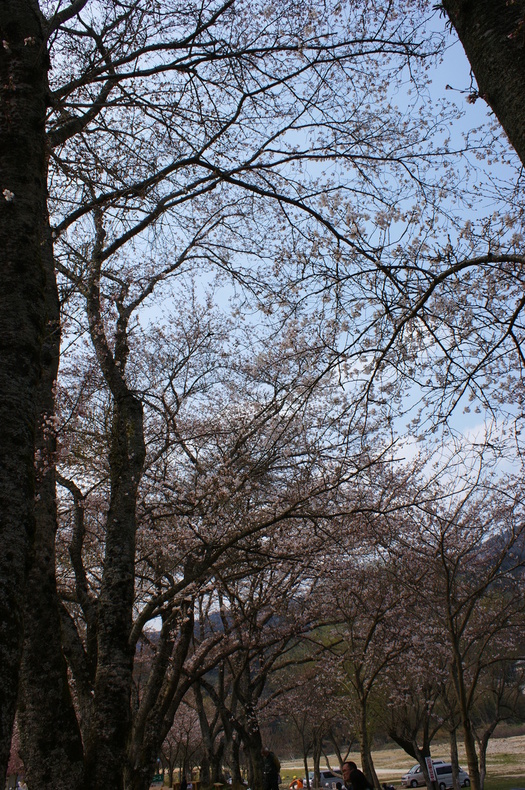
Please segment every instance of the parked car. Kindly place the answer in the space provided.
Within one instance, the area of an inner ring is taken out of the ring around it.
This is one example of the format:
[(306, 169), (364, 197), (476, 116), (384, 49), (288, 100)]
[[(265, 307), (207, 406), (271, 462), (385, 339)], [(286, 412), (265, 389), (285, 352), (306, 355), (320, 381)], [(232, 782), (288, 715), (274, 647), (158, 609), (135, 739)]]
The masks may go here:
[[(439, 790), (447, 790), (453, 786), (452, 773), (452, 767), (450, 763), (446, 763), (441, 760), (433, 760), (434, 769)], [(425, 780), (421, 767), (418, 763), (409, 770), (401, 779), (402, 786), (415, 788), (416, 787), (425, 785)], [(470, 780), (468, 775), (460, 766), (458, 778), (461, 786), (466, 787), (470, 786)]]
[[(435, 772), (439, 790), (446, 790), (453, 786), (452, 773), (452, 768), (451, 764), (435, 765)], [(462, 787), (466, 787), (470, 786), (470, 780), (468, 775), (460, 766), (458, 776), (459, 782)]]
[[(425, 785), (425, 779), (420, 764), (418, 763), (411, 768), (401, 779), (401, 783), (403, 787), (411, 787), (413, 788)], [(445, 764), (445, 761), (441, 760), (433, 760), (434, 767)]]
[[(343, 779), (342, 774), (328, 770), (320, 770), (319, 788), (335, 788), (338, 782), (343, 783)], [(309, 774), (309, 782), (311, 789), (314, 785), (314, 773), (312, 770)], [(307, 782), (306, 778), (303, 778), (303, 785), (305, 789), (307, 786)]]

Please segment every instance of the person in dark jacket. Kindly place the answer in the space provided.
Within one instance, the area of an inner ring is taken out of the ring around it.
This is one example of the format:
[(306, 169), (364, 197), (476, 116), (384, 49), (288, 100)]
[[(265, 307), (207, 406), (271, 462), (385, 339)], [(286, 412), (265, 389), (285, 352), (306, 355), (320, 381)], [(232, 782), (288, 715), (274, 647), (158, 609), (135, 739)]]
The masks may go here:
[(267, 747), (263, 747), (261, 753), (263, 760), (263, 790), (279, 790), (279, 782), (280, 762), (274, 753), (270, 751)]
[(366, 777), (363, 772), (358, 769), (356, 763), (347, 760), (342, 767), (342, 771), (345, 787), (349, 790), (373, 790), (372, 784)]

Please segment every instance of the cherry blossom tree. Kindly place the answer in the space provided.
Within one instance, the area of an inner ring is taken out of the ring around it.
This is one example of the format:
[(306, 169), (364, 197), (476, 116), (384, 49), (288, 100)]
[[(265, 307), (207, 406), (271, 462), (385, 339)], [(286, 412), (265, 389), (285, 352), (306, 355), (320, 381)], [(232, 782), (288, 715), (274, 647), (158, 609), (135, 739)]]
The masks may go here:
[[(448, 225), (439, 200), (457, 181), (449, 143), (433, 135), (448, 119), (416, 92), (408, 107), (385, 102), (386, 87), (402, 86), (410, 66), (436, 49), (433, 40), (423, 47), (415, 21), (386, 13), (381, 7), (233, 1), (192, 4), (80, 0), (64, 7), (49, 1), (12, 0), (1, 12), (2, 164), (6, 164), (0, 220), (10, 301), (2, 312), (2, 404), (7, 403), (4, 502), (0, 577), (3, 661), (0, 773), (4, 772), (17, 693), (23, 596), (26, 590), (20, 719), (32, 783), (41, 787), (144, 787), (160, 743), (190, 680), (221, 652), (213, 641), (192, 652), (194, 601), (239, 558), (267, 553), (271, 536), (298, 541), (305, 523), (317, 541), (340, 509), (358, 510), (343, 503), (338, 491), (384, 453), (371, 428), (381, 417), (388, 433), (402, 392), (401, 380), (420, 379), (417, 357), (437, 374), (427, 389), (446, 416), (467, 389), (487, 405), (514, 391), (521, 405), (521, 266), (518, 232), (521, 225), (519, 200), (501, 223), (478, 232), (451, 222), (457, 236), (444, 245)], [(203, 322), (172, 343), (155, 313), (186, 277), (204, 290), (216, 274), (248, 329), (236, 337), (220, 329), (222, 351), (212, 348)], [(153, 671), (140, 698), (133, 699), (134, 662), (145, 625), (158, 617), (162, 623)], [(57, 374), (60, 345), (73, 348), (81, 376)], [(473, 329), (469, 274), (477, 271), (475, 295), (481, 306)], [(70, 408), (62, 429), (56, 416), (56, 393)], [(272, 320), (260, 331), (255, 314), (260, 308)], [(470, 337), (484, 353), (477, 363)]]
[(478, 688), (492, 668), (520, 658), (519, 642), (524, 624), (523, 596), (521, 583), (523, 562), (523, 527), (520, 496), (512, 479), (498, 483), (482, 477), (460, 490), (429, 490), (430, 498), (421, 502), (410, 518), (409, 531), (399, 533), (399, 551), (395, 550), (396, 567), (405, 584), (412, 586), (426, 612), (427, 619), (446, 640), (450, 675), (462, 727), (470, 777), (473, 787), (482, 787), (472, 725), (472, 719)]
[[(201, 696), (200, 711), (204, 711), (202, 696), (203, 692), (213, 707), (215, 721), (220, 720), (221, 726), (216, 728), (216, 736), (222, 737), (226, 759), (233, 762), (230, 766), (233, 782), (241, 782), (240, 766), (236, 763), (241, 747), (248, 764), (248, 782), (257, 786), (262, 783), (261, 746), (269, 740), (263, 740), (262, 731), (265, 720), (267, 731), (275, 717), (274, 699), (281, 699), (288, 689), (288, 683), (293, 688), (297, 685), (296, 668), (308, 660), (298, 649), (301, 635), (311, 629), (310, 612), (304, 602), (308, 590), (301, 577), (306, 554), (314, 551), (310, 541), (293, 548), (278, 533), (261, 556), (264, 564), (256, 571), (253, 557), (250, 561), (251, 567), (237, 569), (236, 577), (230, 582), (222, 576), (220, 591), (220, 625), (225, 634), (236, 632), (239, 648), (220, 664), (217, 672), (200, 679), (198, 689)], [(203, 724), (207, 730), (210, 724), (206, 720)]]
[[(132, 583), (132, 598), (127, 608), (127, 641), (120, 646), (122, 663), (111, 661), (123, 698), (132, 694), (136, 649), (149, 622), (160, 617), (162, 624), (150, 663), (149, 675), (140, 693), (131, 699), (124, 758), (115, 765), (127, 765), (126, 786), (142, 787), (147, 781), (172, 718), (189, 686), (230, 651), (242, 649), (243, 631), (207, 632), (199, 644), (195, 643), (195, 600), (216, 601), (213, 578), (219, 573), (224, 583), (232, 573), (243, 579), (274, 564), (294, 563), (294, 579), (325, 538), (319, 527), (339, 503), (329, 503), (340, 484), (356, 475), (356, 458), (362, 453), (359, 440), (352, 451), (349, 438), (329, 428), (335, 413), (326, 397), (330, 388), (316, 394), (312, 387), (318, 351), (303, 337), (285, 336), (266, 351), (253, 346), (254, 326), (247, 329), (245, 359), (235, 349), (241, 335), (238, 328), (228, 341), (227, 325), (218, 324), (194, 303), (184, 322), (179, 314), (180, 334), (154, 332), (135, 348), (117, 308), (114, 352), (110, 351), (109, 315), (104, 325), (91, 321), (91, 342), (99, 357), (116, 353), (121, 374), (129, 364), (134, 390), (143, 392), (145, 423), (138, 421), (124, 435), (134, 437), (141, 454), (149, 447), (144, 463), (118, 495), (126, 497), (132, 522), (128, 559), (134, 559), (124, 578)], [(126, 721), (116, 701), (97, 682), (105, 660), (100, 651), (100, 608), (104, 606), (104, 578), (118, 580), (121, 572), (108, 563), (113, 506), (120, 515), (114, 526), (119, 538), (114, 548), (121, 560), (124, 537), (120, 505), (114, 504), (113, 479), (121, 480), (132, 453), (122, 456), (117, 451), (123, 433), (118, 410), (107, 406), (116, 398), (101, 366), (98, 370), (92, 353), (94, 373), (87, 390), (85, 374), (75, 384), (76, 366), (72, 358), (71, 377), (64, 393), (64, 442), (69, 445), (61, 463), (60, 486), (69, 493), (69, 506), (64, 505), (61, 534), (65, 543), (61, 553), (62, 643), (74, 681), (74, 696), (81, 714), (73, 728), (96, 752), (102, 716), (106, 735), (110, 729), (109, 704), (116, 738)], [(24, 705), (21, 712), (27, 746), (29, 772), (43, 769), (35, 733), (43, 724), (35, 714), (40, 701), (34, 690), (43, 683), (36, 672), (36, 661), (24, 663)], [(243, 587), (246, 599), (256, 601), (253, 591)], [(89, 765), (89, 754), (81, 754), (80, 766)], [(283, 595), (285, 573), (276, 587)], [(343, 450), (348, 459), (332, 464)], [(170, 362), (169, 348), (178, 348)], [(56, 771), (62, 762), (56, 755)], [(305, 521), (313, 526), (304, 532)]]
[(388, 569), (383, 568), (363, 551), (364, 557), (355, 552), (349, 555), (341, 551), (327, 585), (319, 592), (336, 623), (334, 633), (337, 643), (334, 647), (340, 666), (339, 675), (341, 684), (347, 695), (354, 699), (357, 716), (356, 728), (358, 732), (363, 770), (376, 787), (380, 786), (374, 767), (371, 754), (375, 704), (382, 677), (389, 666), (397, 662), (407, 649), (409, 641), (406, 631), (405, 608), (406, 603), (403, 588), (392, 584)]
[[(334, 737), (336, 733), (345, 732), (344, 726), (345, 722), (341, 702), (337, 697), (337, 690), (334, 676), (327, 667), (324, 650), (321, 657), (319, 649), (315, 645), (301, 651), (301, 663), (297, 663), (284, 683), (281, 681), (278, 686), (279, 693), (270, 704), (269, 712), (284, 722), (292, 740), (296, 745), (295, 755), (302, 754), (307, 787), (319, 787), (321, 760), (325, 751), (325, 747), (329, 739), (340, 752), (341, 741)], [(313, 777), (309, 776), (312, 768)]]
[[(7, 678), (2, 701), (2, 767), (4, 771), (17, 686), (22, 593), (32, 538), (32, 494), (36, 432), (39, 489), (36, 538), (40, 558), (32, 567), (29, 589), (48, 588), (48, 636), (39, 640), (47, 648), (49, 665), (63, 663), (50, 711), (61, 709), (56, 722), (68, 721), (71, 705), (64, 693), (65, 669), (56, 640), (57, 602), (52, 586), (53, 540), (57, 525), (51, 502), (55, 474), (47, 456), (54, 454), (54, 389), (60, 334), (55, 273), (65, 277), (64, 299), (77, 285), (89, 303), (91, 332), (95, 336), (103, 319), (98, 291), (106, 281), (125, 283), (129, 268), (142, 259), (144, 280), (131, 299), (194, 259), (227, 266), (233, 253), (244, 254), (243, 240), (254, 230), (249, 252), (264, 264), (274, 254), (258, 221), (262, 217), (295, 233), (300, 212), (333, 234), (332, 222), (319, 211), (320, 186), (299, 176), (299, 162), (336, 158), (353, 166), (367, 160), (366, 146), (348, 157), (346, 141), (337, 144), (334, 123), (346, 123), (349, 88), (368, 81), (352, 64), (357, 58), (370, 65), (377, 54), (393, 78), (408, 58), (421, 56), (419, 44), (395, 26), (386, 33), (382, 12), (370, 11), (366, 30), (361, 15), (346, 19), (340, 6), (260, 6), (229, 0), (203, 8), (177, 4), (74, 2), (65, 6), (19, 0), (5, 5), (0, 22), (2, 33), (2, 151), (6, 166), (2, 195), (2, 240), (13, 276), (2, 314), (5, 344), (3, 396), (11, 415), (3, 424), (13, 426), (16, 442), (6, 441), (6, 520), (3, 570), (6, 632), (12, 635), (3, 660)], [(145, 455), (140, 438), (141, 406), (117, 370), (125, 349), (116, 349), (112, 360), (100, 337), (97, 353), (115, 400), (116, 422), (129, 429), (130, 445), (113, 447), (136, 486)], [(165, 232), (177, 251), (171, 263), (156, 264)], [(51, 744), (60, 741), (60, 731), (49, 712), (41, 733)], [(31, 621), (26, 629), (26, 666), (32, 661), (37, 648), (30, 644), (37, 623)], [(78, 732), (63, 750), (78, 764), (80, 740)], [(255, 290), (262, 279), (251, 265), (244, 278)], [(397, 169), (398, 161), (386, 145), (379, 157)], [(377, 113), (370, 111), (370, 128), (379, 128)], [(134, 515), (127, 513), (128, 531), (133, 532)], [(355, 106), (368, 113), (356, 93)], [(78, 775), (74, 767), (61, 775)], [(129, 674), (129, 659), (120, 659)], [(360, 255), (360, 244), (348, 241)], [(41, 388), (34, 387), (41, 372)]]
[(448, 678), (448, 656), (436, 634), (436, 626), (430, 626), (424, 612), (416, 616), (417, 607), (405, 615), (404, 622), (410, 626), (411, 642), (407, 647), (403, 659), (388, 667), (383, 684), (384, 704), (381, 717), (389, 736), (409, 755), (419, 763), (428, 788), (432, 790), (434, 785), (430, 778), (426, 761), (431, 755), (431, 748), (433, 740), (446, 724), (446, 718), (443, 714), (442, 702), (443, 684)]
[(483, 788), (487, 772), (487, 751), (490, 740), (498, 724), (507, 720), (515, 720), (521, 718), (523, 707), (522, 699), (523, 693), (523, 669), (520, 663), (509, 661), (496, 664), (488, 668), (484, 675), (476, 696), (477, 697), (472, 716), (472, 726), (478, 749), (480, 772), (480, 784)]
[(183, 703), (178, 710), (171, 728), (163, 743), (160, 754), (163, 768), (167, 769), (169, 786), (172, 786), (175, 780), (175, 772), (178, 767), (181, 778), (191, 772), (193, 765), (200, 764), (202, 755), (202, 742), (197, 713), (191, 705)]

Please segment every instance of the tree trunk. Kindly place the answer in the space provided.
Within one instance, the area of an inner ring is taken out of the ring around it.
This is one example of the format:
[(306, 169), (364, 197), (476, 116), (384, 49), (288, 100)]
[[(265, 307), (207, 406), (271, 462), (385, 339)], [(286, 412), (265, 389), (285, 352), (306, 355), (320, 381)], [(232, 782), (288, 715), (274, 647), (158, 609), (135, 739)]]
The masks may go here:
[(322, 751), (322, 737), (319, 732), (316, 732), (313, 742), (313, 766), (314, 778), (313, 787), (317, 789), (320, 783), (319, 781), (320, 777), (320, 763)]
[(459, 763), (457, 743), (457, 732), (455, 728), (449, 731), (449, 739), (451, 758), (452, 774), (453, 786), (455, 790), (459, 790), (460, 785), (458, 777), (459, 775)]
[(369, 781), (373, 782), (374, 787), (379, 790), (380, 784), (373, 763), (370, 740), (368, 730), (368, 725), (367, 706), (365, 700), (361, 700), (361, 719), (360, 728), (361, 732), (360, 747), (360, 752), (363, 772)]
[(196, 704), (196, 708), (199, 719), (203, 749), (203, 757), (201, 763), (201, 769), (200, 773), (202, 786), (205, 787), (212, 784), (212, 765), (214, 750), (214, 735), (208, 721), (206, 713), (200, 684), (197, 682), (194, 686), (194, 695)]
[(40, 352), (44, 320), (44, 298), (45, 278), (41, 251), (43, 208), (45, 203), (46, 183), (45, 128), (48, 62), (44, 34), (32, 0), (3, 0), (0, 4), (0, 183), (0, 248), (2, 275), (0, 294), (0, 667), (0, 786), (6, 774), (17, 695), (23, 632), (23, 606), (29, 553), (33, 538), (34, 472), (33, 468), (36, 413), (36, 388), (40, 371)]
[(240, 743), (236, 737), (232, 737), (229, 745), (230, 749), (229, 765), (231, 770), (232, 778), (232, 787), (242, 787), (243, 779), (240, 761)]
[(133, 650), (130, 644), (134, 595), (135, 544), (136, 526), (136, 494), (141, 477), (145, 453), (142, 405), (130, 392), (115, 397), (110, 452), (110, 472), (111, 492), (106, 531), (106, 548), (98, 611), (97, 669), (95, 680), (95, 692), (96, 708), (88, 744), (86, 744), (86, 787), (90, 790), (123, 790), (127, 748), (131, 724), (131, 695), (133, 660)]
[(480, 97), (486, 101), (494, 112), (521, 160), (525, 165), (525, 101), (523, 87), (525, 80), (525, 0), (443, 0), (442, 4), (461, 41), (476, 79)]
[(456, 692), (463, 733), (463, 737), (468, 767), (468, 771), (471, 784), (473, 790), (481, 790), (480, 783), (479, 766), (475, 744), (475, 740), (470, 719), (466, 688), (463, 673), (463, 666), (460, 654), (458, 649), (454, 649), (454, 669), (453, 673), (454, 687)]
[(51, 233), (48, 227), (46, 242), (43, 246), (46, 269), (46, 329), (42, 351), (42, 377), (38, 388), (40, 417), (37, 432), (35, 531), (34, 551), (27, 586), (27, 598), (24, 617), (25, 637), (21, 668), (21, 696), (19, 704), (19, 718), (26, 775), (30, 786), (45, 790), (67, 790), (81, 786), (83, 769), (83, 751), (79, 728), (69, 688), (66, 663), (61, 649), (60, 628), (60, 604), (57, 593), (55, 571), (55, 542), (57, 525), (55, 457), (56, 453), (54, 388), (58, 371), (60, 347), (60, 311), (55, 277)]
[(306, 782), (306, 786), (308, 790), (310, 790), (311, 785), (310, 784), (309, 774), (308, 755), (308, 751), (305, 749), (303, 749), (303, 761), (305, 773)]
[(125, 376), (125, 369), (128, 353), (127, 323), (129, 316), (120, 303), (114, 349), (108, 341), (102, 316), (100, 286), (105, 234), (102, 211), (94, 210), (96, 235), (86, 293), (87, 313), (91, 338), (102, 372), (112, 395), (113, 404), (109, 445), (109, 474), (110, 492), (105, 534), (105, 550), (101, 583), (97, 606), (96, 669), (94, 687), (94, 711), (85, 743), (85, 790), (124, 790), (125, 777), (129, 769), (127, 754), (131, 731), (131, 698), (134, 650), (131, 640), (134, 601), (136, 534), (136, 501), (145, 458), (145, 447), (142, 403), (129, 388)]
[[(183, 625), (179, 626), (178, 638), (174, 639), (172, 632), (173, 624), (168, 616), (158, 637), (156, 653), (150, 667), (149, 676), (138, 706), (135, 711), (127, 751), (127, 763), (125, 773), (125, 785), (128, 790), (139, 790), (144, 786), (149, 787), (158, 755), (173, 723), (174, 716), (190, 684), (188, 679), (181, 679), (184, 664), (194, 636), (194, 625), (193, 606), (185, 604)], [(205, 726), (201, 719), (201, 728)]]
[(487, 772), (487, 759), (486, 759), (489, 741), (492, 736), (497, 725), (497, 721), (494, 721), (484, 732), (482, 736), (476, 738), (478, 745), (479, 761), (480, 783), (480, 790), (483, 790)]
[(263, 765), (261, 753), (262, 743), (260, 732), (257, 726), (252, 732), (245, 736), (244, 741), (245, 752), (249, 760), (249, 771), (248, 782), (251, 790), (262, 790), (263, 786)]

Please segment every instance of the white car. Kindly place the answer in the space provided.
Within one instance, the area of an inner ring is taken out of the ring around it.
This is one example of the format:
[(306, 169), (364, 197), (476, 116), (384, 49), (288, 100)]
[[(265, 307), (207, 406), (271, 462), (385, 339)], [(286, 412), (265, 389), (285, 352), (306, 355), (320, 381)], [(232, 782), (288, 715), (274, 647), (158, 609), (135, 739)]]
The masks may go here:
[[(453, 784), (452, 773), (452, 768), (451, 764), (435, 765), (435, 772), (439, 790), (447, 790), (448, 788), (452, 788)], [(460, 766), (459, 768), (458, 778), (460, 786), (465, 787), (470, 786), (470, 780), (468, 775)]]
[[(401, 779), (401, 783), (403, 787), (411, 787), (413, 788), (426, 785), (425, 780), (420, 764), (418, 763), (411, 768)], [(433, 760), (434, 767), (444, 764), (446, 763), (442, 760)]]
[[(330, 770), (320, 770), (319, 787), (322, 788), (335, 788), (339, 781), (343, 786), (343, 779), (342, 774), (334, 772)], [(312, 789), (314, 785), (314, 773), (312, 770), (309, 774), (309, 785)], [(307, 782), (306, 778), (303, 778), (303, 784), (304, 788), (307, 788)]]
[[(447, 790), (453, 786), (452, 773), (452, 767), (450, 763), (446, 763), (441, 760), (433, 760), (433, 765), (439, 790)], [(425, 780), (421, 766), (418, 764), (411, 768), (409, 772), (402, 777), (401, 781), (402, 787), (409, 787), (413, 788), (425, 785)], [(468, 775), (460, 766), (458, 777), (461, 786), (466, 787), (470, 786), (470, 780)]]

